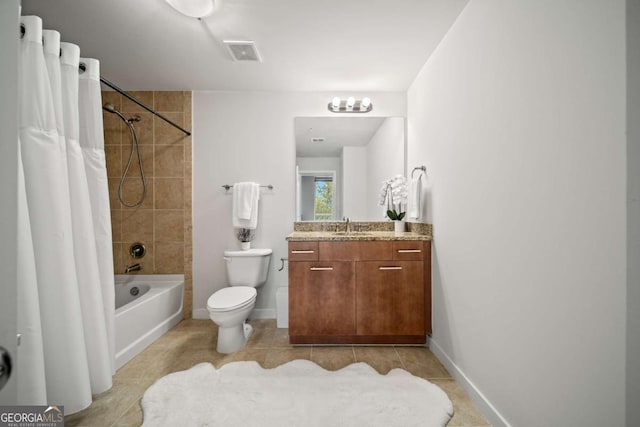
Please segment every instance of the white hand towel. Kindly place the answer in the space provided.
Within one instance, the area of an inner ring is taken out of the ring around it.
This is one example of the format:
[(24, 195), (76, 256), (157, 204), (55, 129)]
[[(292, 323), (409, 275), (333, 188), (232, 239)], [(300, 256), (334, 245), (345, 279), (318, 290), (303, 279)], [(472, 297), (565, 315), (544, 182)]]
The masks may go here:
[(232, 216), (232, 222), (234, 227), (241, 228), (255, 229), (257, 227), (259, 191), (259, 184), (251, 182), (243, 182), (239, 183), (235, 183), (233, 187)]
[(421, 178), (422, 174), (420, 173), (417, 177), (412, 179), (410, 187), (409, 196), (409, 203), (408, 218), (417, 219), (420, 217), (421, 205), (421, 195), (422, 191)]

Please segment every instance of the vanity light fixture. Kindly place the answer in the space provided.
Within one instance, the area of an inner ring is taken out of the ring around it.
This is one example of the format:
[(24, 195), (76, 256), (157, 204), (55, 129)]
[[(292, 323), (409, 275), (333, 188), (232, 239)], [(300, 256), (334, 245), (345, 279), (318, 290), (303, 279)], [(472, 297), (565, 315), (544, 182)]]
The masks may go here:
[(354, 97), (350, 97), (345, 100), (342, 100), (338, 97), (334, 97), (328, 105), (329, 111), (336, 113), (367, 113), (374, 109), (370, 98), (366, 97), (361, 100), (356, 100)]
[(219, 0), (164, 0), (177, 11), (188, 17), (200, 19), (211, 15), (214, 11)]

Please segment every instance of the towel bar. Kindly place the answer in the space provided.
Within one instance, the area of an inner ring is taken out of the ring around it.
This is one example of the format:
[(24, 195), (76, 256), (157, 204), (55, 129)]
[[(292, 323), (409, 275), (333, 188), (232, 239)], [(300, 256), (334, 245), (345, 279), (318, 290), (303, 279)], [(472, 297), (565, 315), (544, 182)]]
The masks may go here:
[[(221, 186), (221, 187), (225, 189), (225, 191), (231, 190), (229, 189), (233, 188), (233, 185), (226, 184)], [(274, 186), (270, 184), (268, 185), (260, 185), (260, 187), (268, 188), (269, 190), (273, 190)]]

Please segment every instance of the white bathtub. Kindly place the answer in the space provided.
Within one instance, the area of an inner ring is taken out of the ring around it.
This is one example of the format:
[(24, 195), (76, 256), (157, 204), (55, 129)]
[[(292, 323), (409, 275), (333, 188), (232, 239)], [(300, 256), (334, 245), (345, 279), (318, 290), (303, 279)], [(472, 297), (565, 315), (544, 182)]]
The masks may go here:
[(116, 369), (120, 368), (183, 319), (183, 297), (184, 275), (115, 275), (116, 308), (115, 317), (115, 335)]

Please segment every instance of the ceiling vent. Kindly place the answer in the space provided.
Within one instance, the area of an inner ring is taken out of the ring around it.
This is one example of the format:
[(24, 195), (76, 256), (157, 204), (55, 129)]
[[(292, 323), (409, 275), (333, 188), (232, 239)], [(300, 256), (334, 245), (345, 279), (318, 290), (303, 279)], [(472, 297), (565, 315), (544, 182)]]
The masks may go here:
[(229, 51), (234, 61), (246, 61), (261, 62), (262, 60), (253, 41), (244, 41), (224, 40), (223, 42)]

